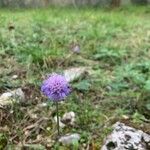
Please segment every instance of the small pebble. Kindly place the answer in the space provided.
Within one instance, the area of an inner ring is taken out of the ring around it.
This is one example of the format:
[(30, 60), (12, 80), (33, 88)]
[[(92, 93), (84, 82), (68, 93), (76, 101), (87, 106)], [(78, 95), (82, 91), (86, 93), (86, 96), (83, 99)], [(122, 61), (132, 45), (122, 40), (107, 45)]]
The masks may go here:
[[(59, 116), (59, 124), (60, 128), (64, 128), (65, 126), (65, 124), (61, 122), (61, 118)], [(57, 124), (57, 116), (56, 117), (55, 115), (54, 120)]]
[(12, 79), (14, 79), (14, 80), (18, 78), (18, 75), (14, 75), (13, 74)]
[(68, 134), (64, 136), (60, 137), (59, 142), (65, 145), (68, 145), (73, 144), (74, 141), (79, 141), (80, 139), (80, 135), (77, 133), (73, 133), (75, 134)]
[(64, 114), (61, 120), (62, 120), (63, 123), (67, 124), (74, 125), (75, 119), (75, 113), (73, 112), (68, 112)]

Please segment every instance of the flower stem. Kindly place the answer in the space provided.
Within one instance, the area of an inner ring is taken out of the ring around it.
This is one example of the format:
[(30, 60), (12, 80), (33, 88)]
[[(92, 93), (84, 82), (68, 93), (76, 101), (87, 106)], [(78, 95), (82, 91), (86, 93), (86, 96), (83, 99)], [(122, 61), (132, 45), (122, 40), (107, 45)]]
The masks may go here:
[(60, 136), (59, 123), (59, 115), (58, 106), (58, 102), (56, 102), (56, 107), (57, 119), (57, 126), (58, 136)]

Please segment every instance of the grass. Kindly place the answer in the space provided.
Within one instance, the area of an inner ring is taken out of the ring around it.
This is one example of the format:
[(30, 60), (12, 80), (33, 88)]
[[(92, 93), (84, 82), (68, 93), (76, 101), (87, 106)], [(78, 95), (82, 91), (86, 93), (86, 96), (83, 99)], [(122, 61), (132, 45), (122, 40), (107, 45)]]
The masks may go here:
[[(16, 146), (22, 143), (31, 144), (42, 144), (45, 148), (56, 149), (68, 149), (53, 140), (56, 133), (56, 126), (53, 121), (53, 118), (56, 113), (53, 104), (49, 103), (48, 107), (40, 108), (37, 105), (48, 100), (40, 94), (40, 87), (44, 75), (54, 71), (61, 72), (66, 68), (84, 66), (91, 66), (90, 73), (81, 78), (77, 81), (72, 83), (73, 91), (72, 95), (68, 98), (66, 102), (60, 105), (60, 113), (62, 116), (65, 112), (72, 111), (76, 112), (76, 126), (66, 128), (61, 131), (63, 134), (68, 133), (76, 132), (81, 134), (81, 138), (80, 143), (73, 146), (86, 149), (89, 145), (94, 149), (99, 149), (102, 145), (103, 140), (111, 131), (112, 124), (117, 121), (121, 121), (149, 133), (150, 129), (149, 127), (150, 111), (150, 51), (150, 23), (149, 19), (150, 15), (149, 6), (144, 6), (140, 7), (130, 7), (114, 9), (72, 8), (53, 8), (30, 10), (16, 10), (0, 9), (0, 92), (2, 93), (8, 90), (12, 90), (18, 87), (22, 87), (26, 95), (26, 101), (25, 105), (17, 104), (5, 111), (0, 109), (1, 116), (0, 131), (0, 141), (1, 145), (11, 149)], [(67, 59), (71, 52), (70, 47), (75, 44), (80, 45), (81, 52), (78, 55), (74, 54), (71, 58)], [(17, 80), (12, 80), (12, 76), (18, 74)], [(31, 125), (36, 125), (30, 129), (26, 129)], [(129, 116), (126, 120), (124, 116)]]

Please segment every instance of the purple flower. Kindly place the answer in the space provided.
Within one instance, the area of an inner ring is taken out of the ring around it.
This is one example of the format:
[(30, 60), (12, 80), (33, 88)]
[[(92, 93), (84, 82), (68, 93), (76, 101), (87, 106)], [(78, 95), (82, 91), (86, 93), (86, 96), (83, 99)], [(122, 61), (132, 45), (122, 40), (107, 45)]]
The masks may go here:
[(43, 82), (43, 83), (41, 87), (41, 90), (44, 94), (46, 96), (50, 99), (57, 102), (58, 101), (60, 101), (64, 99), (65, 97), (66, 99), (67, 94), (68, 96), (71, 91), (69, 87), (69, 85), (64, 76), (62, 75), (60, 75), (55, 73), (51, 75)]

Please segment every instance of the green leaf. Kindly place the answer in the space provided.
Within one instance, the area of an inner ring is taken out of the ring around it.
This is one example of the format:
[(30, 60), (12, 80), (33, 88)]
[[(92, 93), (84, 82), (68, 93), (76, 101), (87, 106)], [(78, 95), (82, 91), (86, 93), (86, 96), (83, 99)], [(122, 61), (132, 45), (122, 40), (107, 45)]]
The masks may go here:
[(7, 139), (5, 135), (1, 133), (0, 134), (0, 150), (6, 149), (5, 148), (7, 144)]
[(149, 111), (150, 109), (150, 103), (148, 104), (146, 104), (146, 107)]
[(141, 114), (137, 112), (135, 112), (132, 116), (133, 122), (136, 123), (142, 123), (143, 121), (141, 120), (145, 120), (145, 117)]
[(147, 80), (144, 87), (145, 90), (150, 91), (150, 80)]
[(78, 83), (73, 85), (73, 87), (79, 90), (84, 91), (88, 91), (91, 85), (87, 80), (84, 80)]
[(79, 148), (79, 144), (78, 140), (74, 140), (72, 144), (73, 146), (73, 150), (78, 150)]

